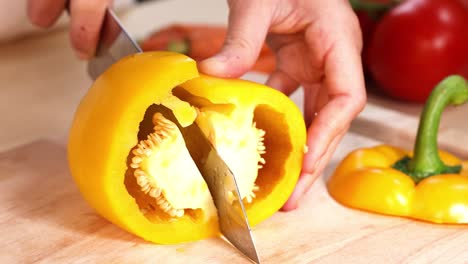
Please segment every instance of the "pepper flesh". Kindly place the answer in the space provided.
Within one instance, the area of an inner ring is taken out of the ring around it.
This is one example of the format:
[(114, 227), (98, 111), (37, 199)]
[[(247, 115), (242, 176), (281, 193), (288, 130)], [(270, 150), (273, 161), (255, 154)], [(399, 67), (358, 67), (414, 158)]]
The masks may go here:
[(468, 101), (468, 87), (465, 80), (458, 76), (449, 76), (434, 89), (423, 111), (416, 141), (414, 153), (390, 145), (381, 145), (369, 148), (358, 149), (349, 153), (337, 167), (327, 184), (330, 195), (339, 202), (349, 207), (389, 215), (408, 217), (435, 223), (468, 223), (468, 161), (463, 161), (448, 152), (437, 149), (437, 131), (442, 110), (448, 104), (458, 105)]
[[(155, 161), (142, 165), (142, 161), (131, 161), (135, 156), (133, 152), (154, 130), (152, 106), (160, 104), (170, 108), (183, 127), (197, 121), (205, 133), (216, 132), (211, 137), (214, 142), (226, 146), (223, 135), (227, 135), (223, 126), (214, 128), (221, 123), (213, 120), (227, 118), (225, 127), (254, 125), (258, 130), (252, 130), (253, 152), (249, 151), (255, 159), (253, 163), (259, 175), (245, 182), (244, 198), (253, 200), (245, 206), (250, 224), (254, 226), (278, 211), (293, 191), (301, 169), (306, 133), (303, 117), (296, 105), (284, 94), (263, 85), (242, 80), (220, 79), (199, 74), (194, 60), (184, 55), (171, 52), (148, 52), (130, 56), (121, 60), (112, 66), (97, 79), (81, 102), (76, 112), (70, 131), (68, 154), (71, 173), (84, 198), (102, 216), (129, 232), (155, 243), (169, 244), (196, 240), (219, 235), (216, 215), (205, 208), (186, 209), (183, 215), (177, 210), (173, 211), (177, 198), (172, 199), (174, 204), (167, 211), (150, 194), (157, 197), (158, 191), (150, 192), (138, 184), (132, 164), (144, 166), (146, 173)], [(251, 122), (234, 122), (236, 118), (242, 119), (247, 113)], [(243, 170), (235, 164), (233, 171)], [(235, 156), (237, 151), (232, 151), (226, 158), (230, 155)], [(257, 168), (262, 165), (261, 158), (265, 161), (262, 169)], [(257, 143), (261, 136), (263, 144)], [(260, 151), (264, 143), (265, 151)], [(173, 148), (165, 148), (167, 153)], [(154, 169), (155, 174), (161, 170)]]

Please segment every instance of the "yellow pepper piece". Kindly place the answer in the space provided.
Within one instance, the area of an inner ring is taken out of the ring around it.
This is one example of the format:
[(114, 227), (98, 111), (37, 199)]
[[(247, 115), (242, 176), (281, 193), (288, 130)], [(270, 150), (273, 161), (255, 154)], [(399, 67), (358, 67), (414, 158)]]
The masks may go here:
[(298, 179), (302, 164), (303, 152), (306, 140), (306, 131), (302, 114), (294, 103), (284, 94), (263, 85), (243, 80), (221, 79), (198, 74), (195, 61), (185, 55), (169, 52), (148, 52), (127, 57), (114, 64), (96, 80), (79, 105), (70, 130), (68, 156), (71, 173), (83, 197), (99, 214), (127, 231), (152, 242), (166, 244), (197, 240), (219, 235), (216, 212), (206, 185), (188, 153), (179, 131), (154, 109), (153, 105), (161, 104), (171, 109), (179, 122), (185, 127), (196, 121), (237, 176), (250, 224), (254, 226), (278, 211), (291, 194)]
[(358, 149), (349, 153), (337, 167), (327, 184), (330, 195), (339, 202), (349, 207), (383, 214), (408, 217), (436, 223), (468, 223), (468, 161), (462, 161), (450, 153), (437, 149), (437, 131), (442, 110), (448, 104), (458, 105), (468, 101), (468, 85), (462, 77), (456, 76), (450, 76), (441, 82), (433, 91), (423, 111), (416, 141), (414, 154), (398, 148), (387, 145), (381, 145), (370, 148)]
[[(330, 195), (339, 202), (353, 208), (389, 215), (409, 217), (439, 223), (468, 223), (468, 167), (464, 166), (461, 174), (447, 174), (431, 176), (423, 180), (416, 185), (411, 177), (391, 167), (397, 161), (407, 155), (412, 155), (399, 148), (387, 145), (380, 145), (370, 148), (364, 148), (356, 150), (347, 155), (338, 166), (327, 184)], [(439, 151), (441, 158), (446, 164), (461, 164), (460, 160), (447, 152)]]

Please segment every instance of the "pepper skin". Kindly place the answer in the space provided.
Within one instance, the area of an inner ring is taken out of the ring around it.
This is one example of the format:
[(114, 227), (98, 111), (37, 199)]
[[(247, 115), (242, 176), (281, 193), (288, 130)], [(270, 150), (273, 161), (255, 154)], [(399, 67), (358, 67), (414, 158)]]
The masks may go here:
[(348, 154), (337, 167), (327, 184), (328, 191), (333, 198), (343, 205), (362, 210), (388, 215), (407, 217), (435, 223), (460, 224), (468, 224), (468, 161), (463, 161), (449, 153), (438, 149), (436, 140), (438, 127), (442, 110), (448, 104), (458, 105), (468, 101), (468, 90), (466, 82), (461, 76), (450, 76), (441, 82), (433, 91), (426, 104), (422, 114), (414, 151), (408, 151), (388, 145), (383, 145), (355, 150)]
[[(423, 180), (416, 185), (411, 177), (392, 167), (394, 163), (410, 153), (399, 148), (387, 145), (380, 145), (375, 147), (358, 149), (350, 153), (339, 165), (328, 183), (328, 189), (333, 198), (339, 202), (350, 207), (383, 214), (409, 217), (439, 223), (468, 223), (468, 162), (464, 162), (461, 174), (447, 174), (431, 176)], [(447, 165), (457, 165), (461, 163), (459, 159), (449, 153), (440, 151), (441, 158)]]
[[(266, 162), (259, 171), (255, 183), (258, 188), (251, 202), (245, 205), (250, 224), (254, 226), (279, 210), (292, 192), (300, 174), (306, 139), (306, 129), (301, 112), (289, 98), (278, 91), (260, 84), (242, 80), (222, 79), (200, 75), (195, 61), (184, 55), (171, 52), (146, 52), (129, 56), (115, 63), (96, 80), (78, 106), (70, 131), (68, 150), (68, 157), (71, 174), (85, 200), (102, 216), (123, 229), (144, 239), (158, 244), (172, 244), (203, 239), (219, 235), (216, 213), (212, 215), (202, 209), (186, 210), (185, 215), (179, 210), (166, 214), (156, 207), (166, 208), (169, 204), (157, 203), (139, 187), (146, 183), (137, 182), (131, 173), (133, 165), (152, 169), (148, 173), (167, 171), (172, 168), (183, 172), (190, 169), (185, 164), (169, 164), (182, 153), (170, 141), (163, 150), (154, 150), (152, 155), (159, 155), (142, 163), (140, 158), (152, 154), (144, 152), (152, 143), (144, 143), (145, 129), (153, 129), (152, 118), (148, 118), (150, 125), (145, 125), (147, 115), (154, 104), (161, 104), (171, 109), (182, 127), (191, 124), (202, 113), (217, 113), (216, 118), (229, 116), (236, 111), (251, 111), (255, 125), (265, 132), (263, 144), (267, 147), (263, 157)], [(181, 188), (165, 187), (162, 192), (176, 191)], [(162, 158), (164, 169), (153, 168)], [(173, 195), (172, 199), (180, 203), (179, 195)], [(173, 186), (183, 185), (185, 181), (178, 181)], [(132, 151), (140, 155), (131, 159)], [(170, 179), (173, 175), (169, 173), (165, 179)], [(222, 131), (223, 127), (217, 127), (218, 131)], [(187, 191), (186, 196), (194, 195)], [(135, 149), (139, 143), (140, 149)], [(242, 158), (235, 154), (231, 156)]]

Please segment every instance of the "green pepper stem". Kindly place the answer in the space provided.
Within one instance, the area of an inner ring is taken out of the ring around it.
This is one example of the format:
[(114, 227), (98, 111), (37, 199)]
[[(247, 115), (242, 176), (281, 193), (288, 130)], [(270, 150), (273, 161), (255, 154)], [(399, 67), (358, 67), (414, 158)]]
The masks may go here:
[(408, 168), (411, 173), (419, 178), (424, 178), (431, 175), (450, 172), (451, 168), (442, 162), (438, 153), (437, 138), (440, 121), (442, 113), (446, 106), (451, 105), (459, 105), (468, 101), (468, 86), (466, 81), (462, 76), (452, 75), (441, 81), (434, 89), (427, 100), (421, 115), (414, 151), (414, 157), (408, 162)]
[(358, 0), (349, 0), (349, 2), (354, 11), (363, 10), (369, 12), (386, 11), (390, 9), (401, 2), (403, 0), (394, 0), (390, 1), (387, 3), (381, 3), (368, 1)]
[(178, 40), (176, 41), (170, 41), (167, 46), (167, 50), (170, 51), (176, 52), (188, 55), (190, 50), (190, 45), (188, 41), (189, 40)]

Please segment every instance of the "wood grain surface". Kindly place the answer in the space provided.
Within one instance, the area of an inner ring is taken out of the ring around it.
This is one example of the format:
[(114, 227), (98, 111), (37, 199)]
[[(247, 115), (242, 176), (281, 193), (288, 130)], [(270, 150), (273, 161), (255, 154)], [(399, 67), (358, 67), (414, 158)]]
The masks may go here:
[[(0, 263), (250, 263), (222, 239), (216, 238), (171, 246), (151, 244), (124, 231), (97, 215), (81, 197), (68, 171), (65, 146), (52, 141), (37, 141), (0, 154), (0, 230), (2, 237), (0, 252)], [(324, 182), (344, 155), (356, 147), (371, 146), (380, 142), (349, 132), (322, 176), (306, 196), (297, 210), (288, 213), (280, 212), (254, 228), (253, 233), (261, 259), (265, 263), (454, 263), (468, 263), (468, 226), (448, 226), (426, 223), (400, 218), (383, 216), (345, 208), (332, 200), (325, 189)]]

